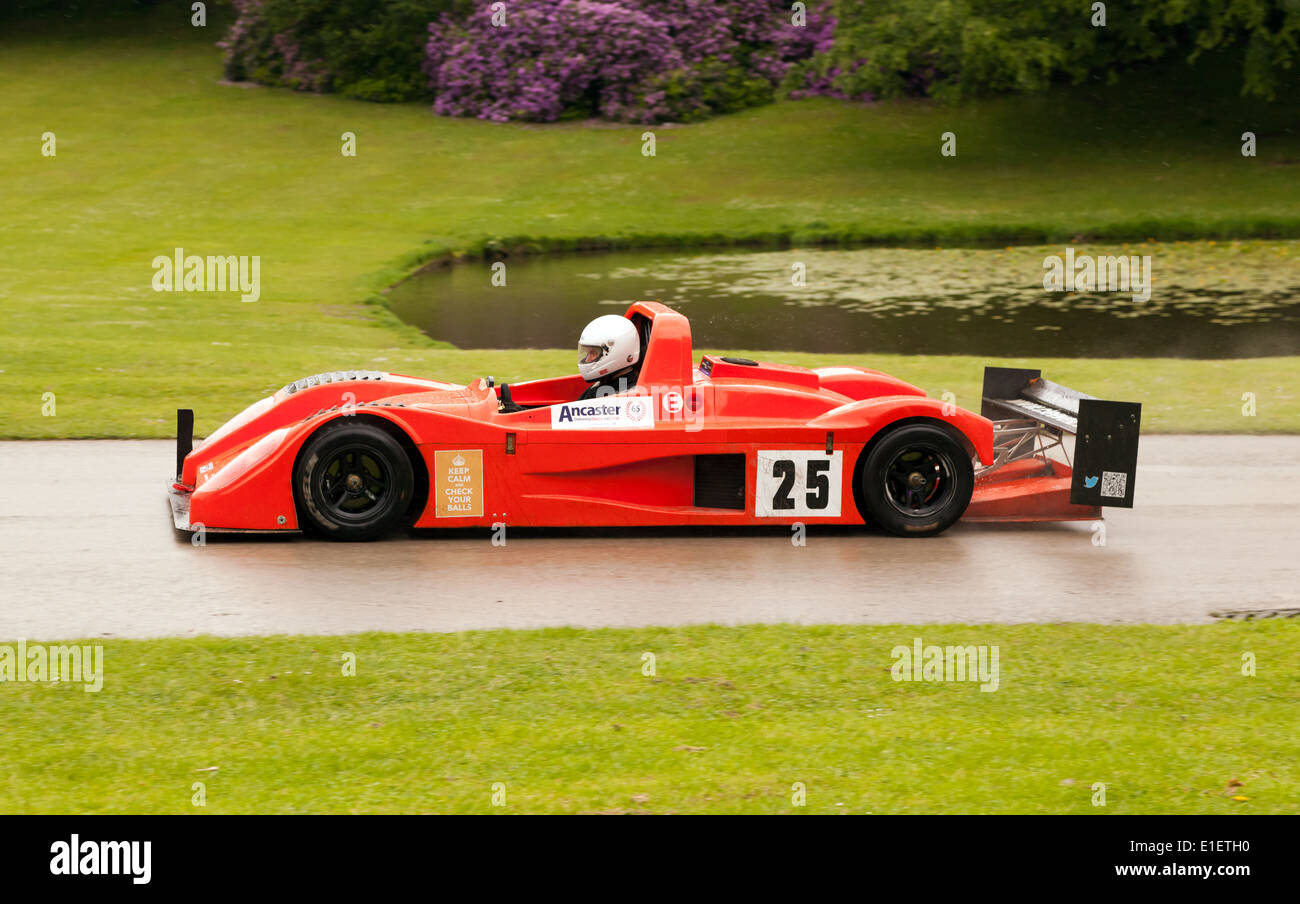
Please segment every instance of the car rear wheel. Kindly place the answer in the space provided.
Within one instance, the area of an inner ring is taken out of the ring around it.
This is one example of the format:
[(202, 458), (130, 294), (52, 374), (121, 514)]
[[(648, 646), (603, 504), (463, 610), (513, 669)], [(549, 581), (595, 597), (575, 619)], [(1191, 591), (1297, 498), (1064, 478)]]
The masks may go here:
[(873, 521), (890, 533), (901, 536), (932, 536), (945, 530), (960, 518), (970, 501), (974, 484), (973, 464), (969, 453), (949, 429), (937, 424), (906, 424), (889, 432), (871, 447), (862, 468), (860, 487), (864, 518)]
[(302, 522), (329, 538), (350, 541), (371, 540), (389, 531), (400, 523), (409, 506), (414, 487), (414, 476), (411, 463), (400, 443), (381, 427), (362, 422), (349, 423), (343, 419), (335, 421), (309, 440), (295, 469), (294, 487)]

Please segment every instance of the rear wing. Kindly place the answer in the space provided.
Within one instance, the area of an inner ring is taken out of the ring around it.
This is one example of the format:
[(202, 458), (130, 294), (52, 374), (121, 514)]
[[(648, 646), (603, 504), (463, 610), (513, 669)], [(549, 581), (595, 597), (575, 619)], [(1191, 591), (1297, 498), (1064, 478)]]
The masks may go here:
[(1042, 435), (1058, 443), (1067, 434), (1075, 437), (1069, 500), (1074, 505), (1132, 507), (1140, 430), (1141, 403), (1102, 400), (1042, 378), (1040, 370), (994, 367), (985, 367), (981, 414), (994, 421), (996, 458), (992, 468), (1042, 449)]

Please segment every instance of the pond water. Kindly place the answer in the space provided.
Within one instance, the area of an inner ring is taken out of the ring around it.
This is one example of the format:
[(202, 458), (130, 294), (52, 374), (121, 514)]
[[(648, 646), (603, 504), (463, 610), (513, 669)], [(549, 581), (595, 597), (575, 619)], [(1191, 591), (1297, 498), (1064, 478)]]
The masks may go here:
[[(698, 348), (813, 351), (831, 353), (966, 354), (991, 356), (1232, 358), (1300, 354), (1300, 241), (1075, 245), (1075, 260), (1103, 255), (1150, 256), (1150, 298), (1134, 299), (1135, 291), (1045, 291), (1043, 262), (1048, 255), (1067, 256), (1064, 246), (993, 249), (791, 249), (751, 252), (636, 252), (518, 257), (506, 260), (505, 286), (493, 285), (491, 265), (483, 261), (429, 269), (393, 288), (389, 297), (393, 311), (431, 336), (464, 348), (568, 348), (587, 321), (602, 313), (621, 312), (634, 299), (659, 300), (687, 314)], [(794, 285), (801, 266), (804, 285)]]

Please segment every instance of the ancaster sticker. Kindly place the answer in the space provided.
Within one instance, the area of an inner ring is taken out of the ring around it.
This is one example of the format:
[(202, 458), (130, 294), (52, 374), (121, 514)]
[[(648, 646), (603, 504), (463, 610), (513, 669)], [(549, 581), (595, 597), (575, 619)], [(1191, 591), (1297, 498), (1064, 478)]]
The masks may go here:
[(624, 429), (653, 428), (655, 423), (652, 400), (645, 396), (619, 397), (610, 396), (591, 400), (560, 404), (551, 406), (551, 429)]
[(434, 481), (436, 497), (436, 517), (477, 517), (483, 514), (482, 450), (447, 450), (434, 452)]
[(841, 513), (842, 477), (842, 450), (827, 454), (821, 451), (799, 450), (780, 451), (763, 450), (757, 452), (755, 515), (759, 517), (838, 517)]

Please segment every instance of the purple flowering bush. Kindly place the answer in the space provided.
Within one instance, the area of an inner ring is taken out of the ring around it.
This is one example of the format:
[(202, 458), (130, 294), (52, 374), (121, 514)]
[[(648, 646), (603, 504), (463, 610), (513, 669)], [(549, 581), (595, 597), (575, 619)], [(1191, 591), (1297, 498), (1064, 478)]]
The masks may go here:
[(447, 18), (431, 28), (426, 67), (436, 98), (433, 109), (442, 115), (475, 115), (482, 119), (552, 121), (574, 106), (592, 106), (611, 115), (626, 108), (636, 87), (663, 70), (681, 67), (683, 60), (665, 23), (629, 5), (578, 0), (541, 0), (509, 4), (505, 27), (493, 27), (491, 6), (484, 2), (463, 24)]
[(836, 21), (829, 13), (809, 9), (805, 26), (792, 25), (790, 6), (781, 0), (634, 0), (516, 0), (494, 10), (492, 0), (481, 0), (467, 17), (446, 16), (430, 25), (425, 68), (439, 114), (495, 120), (553, 121), (567, 116), (596, 116), (630, 122), (690, 121), (771, 101), (778, 90), (794, 94), (830, 93), (835, 72), (810, 65), (814, 57), (830, 49)]
[(769, 102), (777, 95), (837, 94), (833, 85), (840, 72), (829, 63), (836, 26), (831, 0), (815, 0), (797, 25), (791, 0), (364, 0), (231, 0), (236, 16), (223, 40), (225, 77), (376, 101), (432, 100), (437, 113), (486, 119), (543, 121), (590, 116), (630, 122), (691, 121)]

